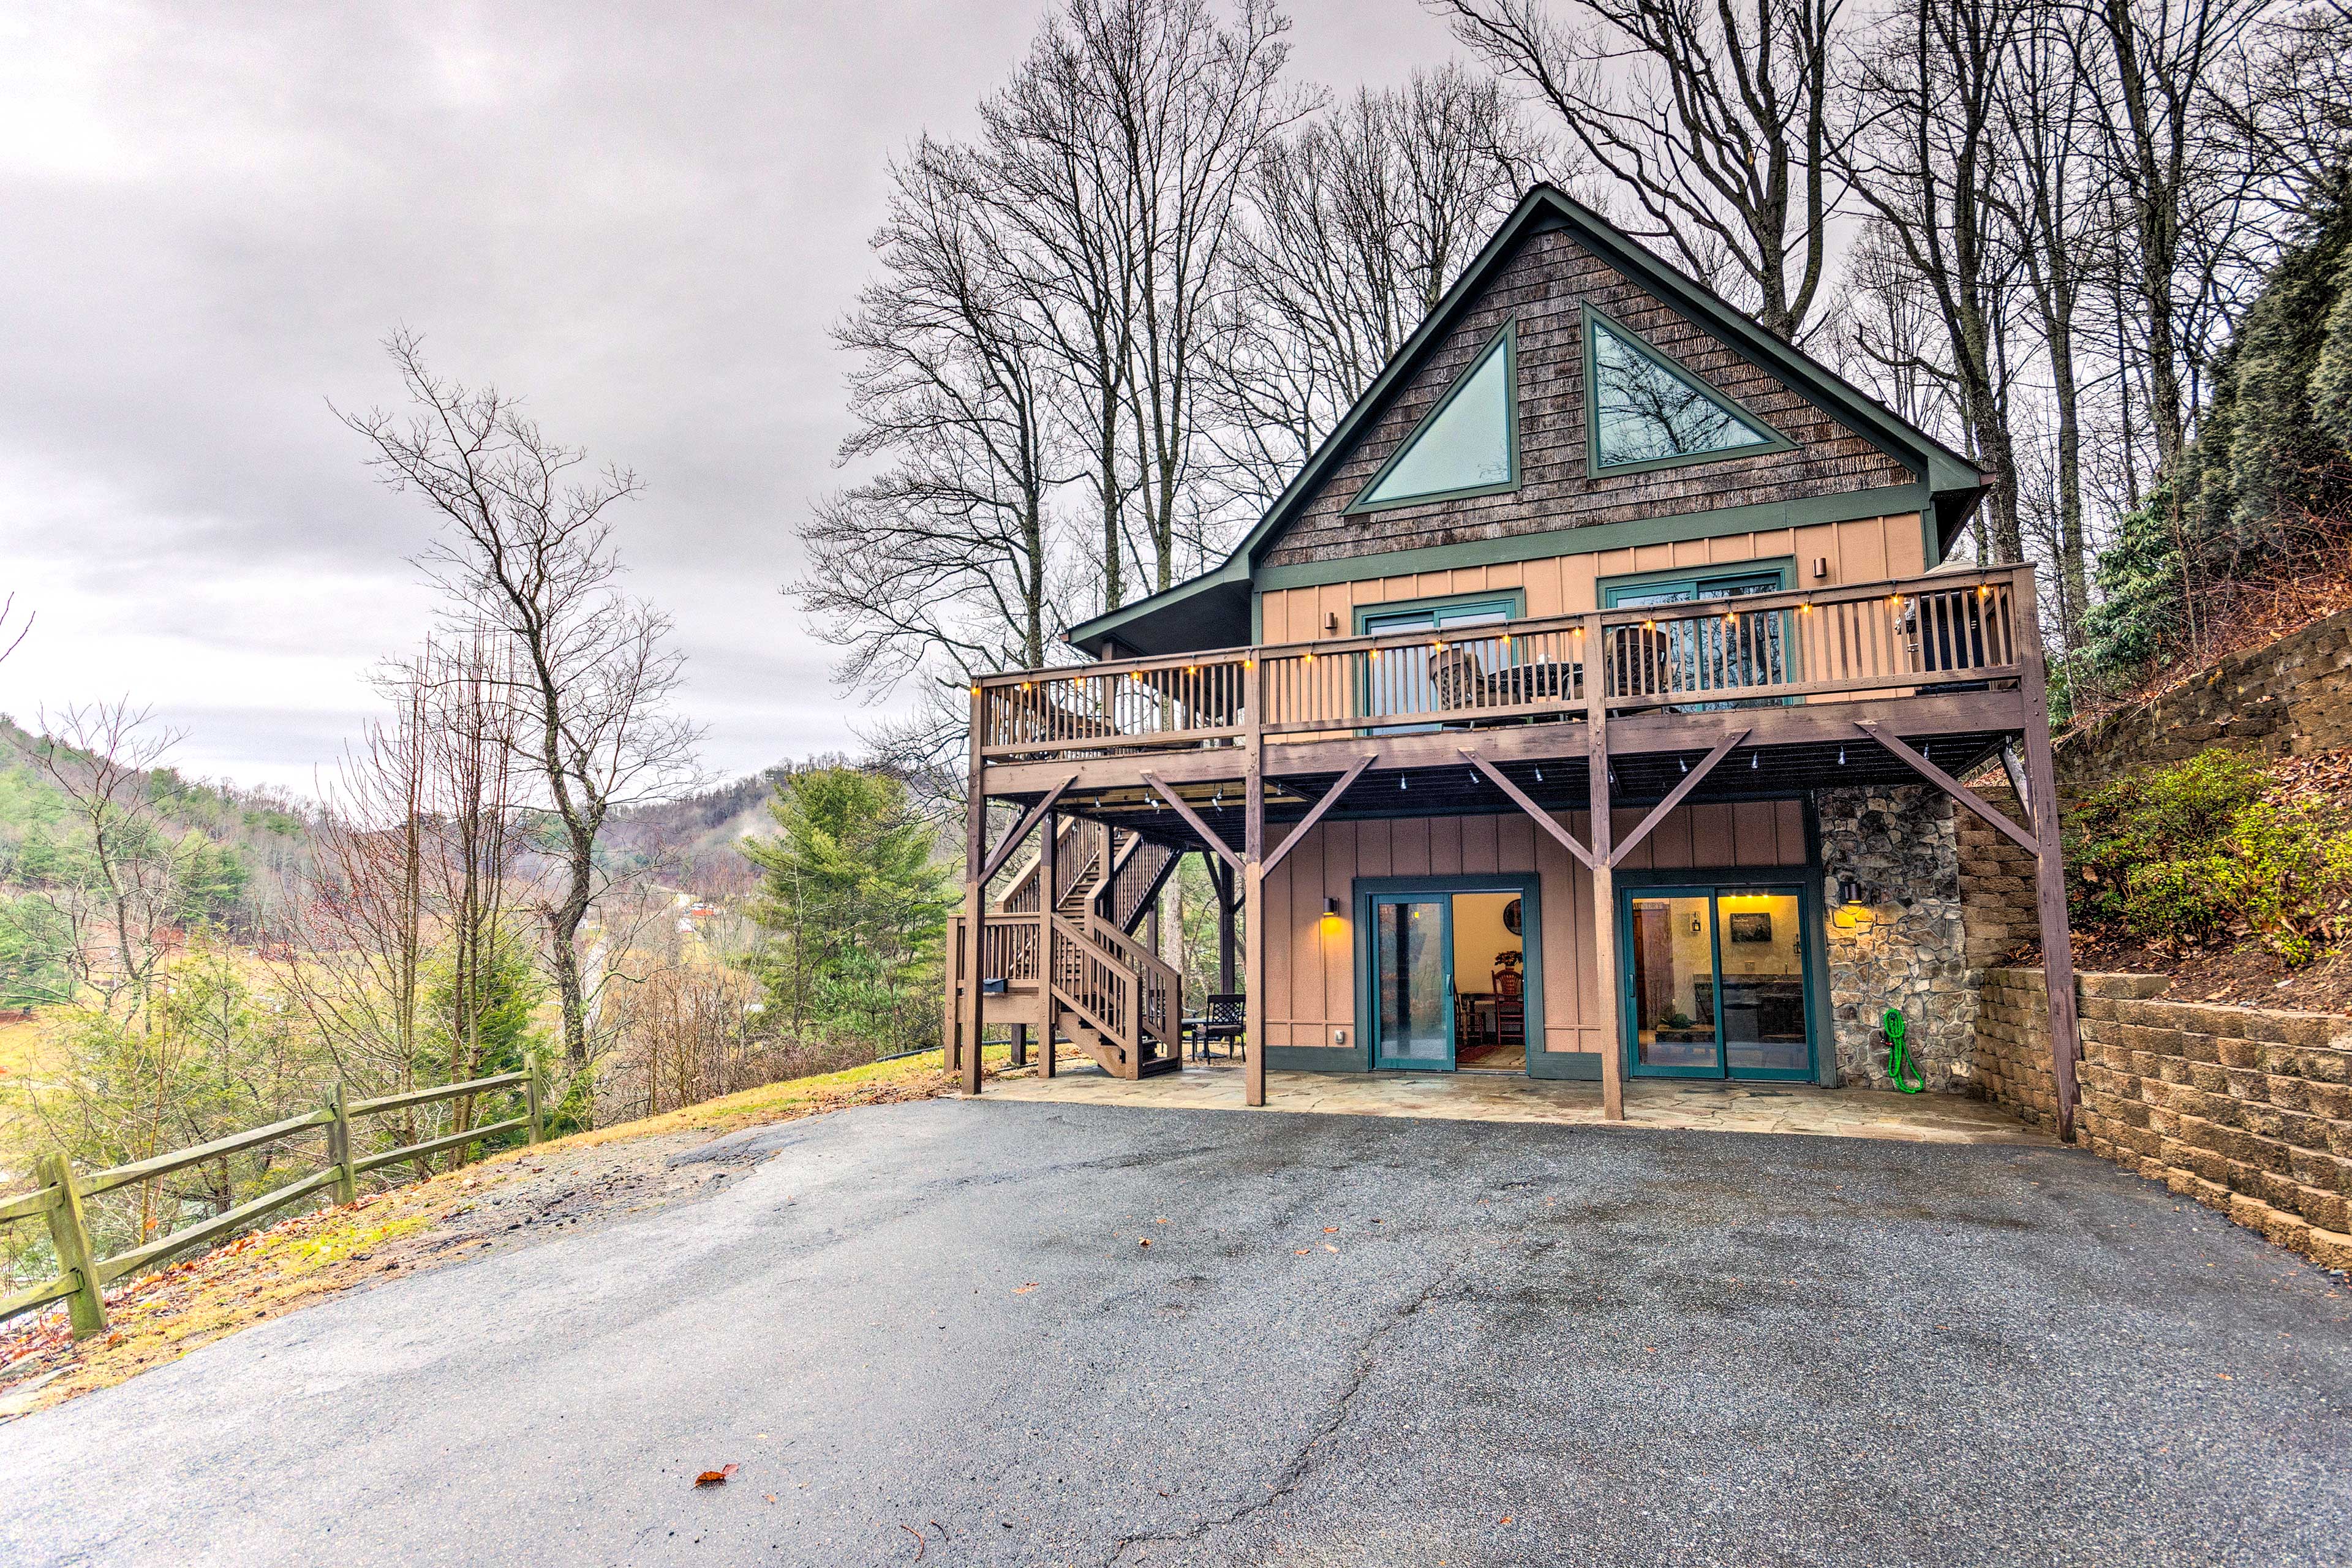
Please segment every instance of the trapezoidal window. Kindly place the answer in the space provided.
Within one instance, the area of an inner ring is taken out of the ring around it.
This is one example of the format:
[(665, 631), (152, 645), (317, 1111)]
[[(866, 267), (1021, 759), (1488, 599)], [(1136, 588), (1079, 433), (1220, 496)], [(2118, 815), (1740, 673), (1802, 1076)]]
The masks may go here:
[(1790, 448), (1793, 443), (1632, 332), (1596, 310), (1587, 309), (1585, 319), (1590, 455), (1593, 473), (1633, 470)]
[(1513, 322), (1507, 322), (1350, 504), (1349, 511), (1369, 510), (1448, 497), (1493, 493), (1516, 488), (1518, 480), (1516, 405), (1516, 352)]

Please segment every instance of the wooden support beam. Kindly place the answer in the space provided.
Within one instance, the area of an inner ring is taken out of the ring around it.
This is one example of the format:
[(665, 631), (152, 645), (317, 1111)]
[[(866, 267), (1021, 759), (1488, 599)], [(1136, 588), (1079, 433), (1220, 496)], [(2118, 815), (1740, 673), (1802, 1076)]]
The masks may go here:
[[(1035, 826), (1051, 814), (1063, 795), (1076, 782), (1073, 773), (1061, 781), (1028, 812), (985, 860), (979, 879), (984, 884), (993, 879), (1005, 862)], [(1049, 850), (1054, 841), (1050, 834), (1045, 841)], [(984, 810), (982, 818), (984, 831)]]
[(2019, 639), (2020, 691), (2024, 704), (2023, 746), (2031, 810), (2035, 826), (2037, 912), (2043, 953), (2047, 1009), (2059, 1136), (2073, 1142), (2078, 1095), (2076, 1067), (2080, 1055), (2075, 983), (2063, 871), (2063, 845), (2048, 722), (2043, 644), (2039, 626), (2032, 569), (2022, 565), (2017, 569), (2011, 596), (2021, 623)]
[(1252, 660), (1244, 668), (1244, 696), (1246, 718), (1244, 789), (1244, 856), (1238, 868), (1243, 884), (1244, 961), (1244, 1101), (1250, 1107), (1264, 1107), (1266, 1096), (1266, 926), (1264, 898), (1265, 806), (1263, 783), (1265, 740), (1263, 731), (1265, 673), (1261, 661)]
[[(1238, 870), (1244, 865), (1244, 857), (1235, 853), (1199, 814), (1153, 772), (1144, 771), (1136, 776), (1175, 811), (1202, 840), (1205, 845)], [(1244, 775), (1249, 821), (1263, 824), (1263, 804), (1261, 782), (1254, 753)]]
[(962, 1092), (974, 1097), (982, 1091), (982, 1042), (986, 1011), (982, 984), (986, 926), (984, 858), (986, 799), (982, 752), (982, 695), (977, 687), (972, 690), (967, 815), (965, 912), (966, 955), (964, 993), (955, 1038)]
[(1202, 852), (1217, 901), (1218, 930), (1219, 994), (1233, 994), (1234, 982), (1237, 899), (1234, 873), (1230, 866), (1215, 856)]
[(1038, 995), (1044, 1020), (1038, 1058), (1040, 1078), (1049, 1079), (1057, 1075), (1057, 1052), (1055, 1035), (1059, 1008), (1055, 994), (1055, 914), (1062, 890), (1057, 882), (1057, 847), (1061, 822), (1057, 813), (1046, 818), (1045, 853), (1039, 868), (1038, 959), (1039, 969)]
[(1359, 759), (1321, 797), (1278, 847), (1266, 857), (1264, 862), (1264, 870), (1270, 871), (1295, 847), (1302, 842), (1307, 834), (1339, 799), (1352, 784), (1379, 759), (1376, 753), (1367, 753)]
[(1853, 729), (1892, 752), (1976, 815), (2003, 833), (2029, 853), (2039, 854), (2040, 848), (2037, 838), (1900, 739), (1885, 731), (1875, 721), (1858, 721)]
[(1592, 848), (1589, 859), (1592, 894), (1597, 1019), (1601, 1045), (1603, 1115), (1608, 1121), (1624, 1120), (1623, 1075), (1624, 1048), (1620, 1021), (1616, 913), (1612, 856), (1612, 807), (1608, 748), (1607, 670), (1601, 653), (1604, 633), (1603, 616), (1596, 611), (1586, 617), (1587, 675), (1586, 683), (1590, 830)]
[(1676, 785), (1610, 854), (1610, 866), (1614, 868), (1658, 826), (1745, 737), (1747, 731), (1744, 728), (1724, 736), (1697, 767), (1687, 772)]
[(1594, 866), (1594, 856), (1548, 812), (1475, 751), (1465, 747), (1456, 747), (1457, 753), (1491, 782), (1525, 813), (1589, 869)]

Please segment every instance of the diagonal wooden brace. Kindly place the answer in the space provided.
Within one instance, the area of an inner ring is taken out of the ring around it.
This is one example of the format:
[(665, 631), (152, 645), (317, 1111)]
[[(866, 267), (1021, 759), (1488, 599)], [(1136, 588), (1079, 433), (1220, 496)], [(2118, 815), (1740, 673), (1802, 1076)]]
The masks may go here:
[(1748, 731), (1743, 728), (1725, 736), (1701, 763), (1684, 776), (1671, 793), (1660, 802), (1625, 838), (1614, 846), (1609, 858), (1612, 867), (1621, 864), (1633, 848), (1656, 827), (1747, 735)]
[(1378, 753), (1367, 753), (1360, 758), (1323, 795), (1280, 846), (1264, 858), (1262, 865), (1265, 871), (1269, 873), (1295, 847), (1301, 842), (1307, 834), (1339, 800), (1354, 782), (1378, 760)]
[(1061, 797), (1076, 781), (1077, 775), (1072, 774), (1058, 784), (1025, 815), (1019, 824), (999, 845), (997, 849), (985, 860), (978, 880), (984, 887), (1001, 870), (1004, 863), (1031, 832), (1052, 810)]
[(1548, 812), (1528, 796), (1496, 768), (1472, 749), (1457, 748), (1458, 754), (1483, 774), (1575, 858), (1590, 870), (1595, 868), (1595, 857)]
[(1856, 721), (1855, 729), (1890, 752), (2038, 859), (2042, 849), (2036, 837), (1895, 736), (1885, 732), (1874, 721)]
[(1207, 846), (1236, 871), (1241, 870), (1244, 863), (1242, 856), (1234, 851), (1196, 812), (1152, 772), (1141, 772), (1138, 775), (1142, 783), (1162, 799), (1187, 823)]

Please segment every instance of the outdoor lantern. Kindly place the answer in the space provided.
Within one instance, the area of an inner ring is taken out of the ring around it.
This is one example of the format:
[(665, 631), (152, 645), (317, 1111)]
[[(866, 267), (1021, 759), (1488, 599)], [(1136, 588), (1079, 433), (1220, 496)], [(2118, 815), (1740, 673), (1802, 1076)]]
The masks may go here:
[(1874, 918), (1871, 904), (1875, 891), (1852, 878), (1841, 878), (1838, 884), (1839, 906), (1832, 915), (1832, 923), (1842, 928), (1849, 929), (1872, 922)]

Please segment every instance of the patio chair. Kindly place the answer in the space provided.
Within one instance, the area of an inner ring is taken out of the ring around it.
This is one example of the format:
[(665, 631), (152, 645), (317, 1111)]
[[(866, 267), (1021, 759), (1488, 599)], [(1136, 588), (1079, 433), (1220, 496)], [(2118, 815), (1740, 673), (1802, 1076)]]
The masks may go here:
[(1245, 1037), (1245, 994), (1237, 993), (1209, 994), (1206, 999), (1206, 1023), (1202, 1030), (1202, 1049), (1204, 1060), (1209, 1050), (1221, 1042), (1225, 1046), (1229, 1060), (1234, 1056), (1234, 1046)]

